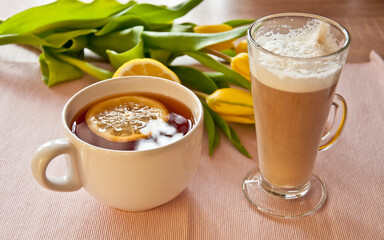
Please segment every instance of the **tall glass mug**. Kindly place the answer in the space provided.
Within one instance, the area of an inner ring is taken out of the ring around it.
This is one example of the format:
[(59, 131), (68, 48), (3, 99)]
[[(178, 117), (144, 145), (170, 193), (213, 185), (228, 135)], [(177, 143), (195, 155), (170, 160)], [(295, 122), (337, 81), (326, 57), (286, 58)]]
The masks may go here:
[(350, 44), (350, 37), (346, 29), (339, 24), (329, 19), (315, 15), (299, 13), (285, 13), (268, 16), (258, 20), (250, 26), (247, 36), (253, 98), (258, 152), (259, 167), (248, 173), (243, 182), (243, 190), (248, 200), (259, 210), (271, 215), (283, 217), (293, 217), (309, 215), (319, 209), (324, 203), (326, 199), (326, 190), (324, 185), (318, 177), (312, 173), (319, 150), (324, 150), (331, 146), (339, 136), (345, 122), (347, 112), (345, 100), (339, 95), (335, 91), (342, 68), (346, 60)]

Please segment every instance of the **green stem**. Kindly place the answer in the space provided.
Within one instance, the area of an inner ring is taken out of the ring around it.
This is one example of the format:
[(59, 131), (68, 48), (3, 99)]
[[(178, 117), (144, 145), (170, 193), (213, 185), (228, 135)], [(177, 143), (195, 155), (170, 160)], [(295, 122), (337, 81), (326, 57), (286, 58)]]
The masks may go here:
[(205, 100), (207, 96), (208, 98), (209, 95), (199, 91), (193, 90), (192, 91), (200, 98), (201, 98)]
[(95, 66), (87, 62), (74, 58), (68, 56), (63, 54), (56, 54), (57, 57), (62, 60), (75, 66), (85, 72), (101, 80), (107, 79), (112, 77), (113, 73), (113, 72)]
[(206, 48), (204, 48), (199, 51), (204, 52), (218, 57), (224, 60), (229, 63), (231, 63), (232, 59), (231, 57), (227, 55), (217, 51)]

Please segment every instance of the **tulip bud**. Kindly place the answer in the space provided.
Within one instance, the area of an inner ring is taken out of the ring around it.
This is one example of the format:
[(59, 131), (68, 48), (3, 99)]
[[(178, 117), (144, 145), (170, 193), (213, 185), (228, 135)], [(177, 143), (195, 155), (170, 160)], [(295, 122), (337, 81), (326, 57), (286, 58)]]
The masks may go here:
[(237, 72), (249, 81), (251, 81), (250, 78), (250, 72), (249, 65), (248, 54), (246, 53), (240, 53), (233, 57), (231, 63), (231, 68), (235, 71)]
[(210, 107), (227, 121), (230, 122), (234, 122), (250, 124), (254, 124), (253, 105), (252, 94), (248, 91), (240, 89), (234, 88), (223, 88), (217, 90), (206, 98), (207, 103)]
[[(216, 33), (229, 31), (233, 29), (233, 27), (229, 25), (225, 24), (219, 24), (217, 25), (201, 25), (194, 27), (194, 32), (199, 33)], [(235, 40), (229, 40), (227, 41), (226, 41), (208, 46), (207, 48), (212, 50), (221, 51), (227, 49), (229, 49), (233, 47), (233, 41)]]
[(253, 107), (252, 94), (248, 91), (240, 89), (234, 88), (223, 88), (217, 90), (210, 95), (206, 97), (206, 101), (210, 108), (222, 116), (225, 120), (233, 122), (250, 123), (254, 123), (253, 116)]
[(235, 48), (236, 54), (242, 53), (244, 53), (242, 52), (247, 53), (247, 41), (248, 40), (244, 39), (242, 40), (235, 45)]

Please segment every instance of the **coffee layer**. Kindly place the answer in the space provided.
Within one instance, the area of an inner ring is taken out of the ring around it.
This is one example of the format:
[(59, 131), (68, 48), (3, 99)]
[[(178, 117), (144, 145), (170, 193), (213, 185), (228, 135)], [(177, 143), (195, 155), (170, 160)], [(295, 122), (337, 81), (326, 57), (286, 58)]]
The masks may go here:
[(317, 155), (320, 142), (333, 98), (336, 85), (324, 89), (319, 91), (300, 93), (296, 93), (278, 90), (263, 84), (252, 76), (252, 80), (254, 95), (255, 117), (260, 169), (265, 179), (271, 184), (275, 186), (292, 188), (304, 185), (309, 179), (312, 173)]

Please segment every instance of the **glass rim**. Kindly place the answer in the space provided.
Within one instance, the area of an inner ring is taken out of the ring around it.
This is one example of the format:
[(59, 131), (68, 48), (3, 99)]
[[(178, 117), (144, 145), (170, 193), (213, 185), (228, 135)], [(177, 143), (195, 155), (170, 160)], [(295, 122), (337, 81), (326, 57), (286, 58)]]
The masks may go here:
[[(340, 24), (333, 20), (319, 15), (311, 14), (307, 13), (291, 12), (286, 13), (281, 13), (269, 15), (259, 19), (252, 23), (249, 27), (247, 31), (247, 36), (251, 43), (257, 48), (265, 53), (278, 57), (290, 59), (307, 61), (310, 60), (316, 60), (328, 58), (337, 55), (341, 54), (348, 50), (351, 43), (351, 37), (347, 29)], [(281, 18), (283, 17), (300, 17), (316, 19), (330, 24), (337, 28), (337, 29), (343, 33), (346, 40), (343, 46), (336, 51), (333, 52), (326, 55), (319, 56), (315, 57), (294, 57), (281, 55), (268, 50), (261, 46), (252, 36), (252, 32), (253, 28), (261, 23), (274, 18)]]

